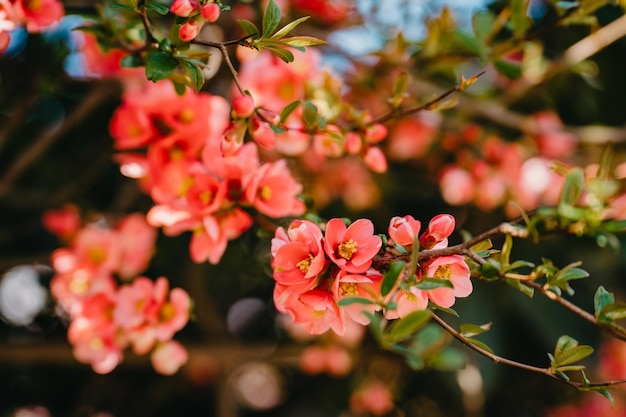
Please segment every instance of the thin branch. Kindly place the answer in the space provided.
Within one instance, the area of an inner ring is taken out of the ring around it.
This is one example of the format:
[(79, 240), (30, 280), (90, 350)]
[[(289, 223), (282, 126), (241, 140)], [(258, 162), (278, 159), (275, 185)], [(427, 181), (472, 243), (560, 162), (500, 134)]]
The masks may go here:
[(596, 387), (608, 387), (621, 384), (626, 383), (626, 379), (618, 380), (594, 382), (587, 384), (570, 380), (566, 380), (554, 374), (550, 368), (544, 368), (526, 364), (499, 356), (473, 343), (456, 330), (445, 321), (433, 312), (430, 313), (434, 321), (447, 332), (464, 345), (478, 353), (488, 358), (494, 362), (504, 364), (513, 367), (544, 375), (550, 378), (578, 389), (583, 390)]
[(152, 28), (146, 13), (145, 4), (145, 0), (139, 0), (138, 5), (138, 12), (139, 14), (146, 33), (146, 47), (148, 48), (152, 45), (157, 45), (158, 43), (152, 32)]
[[(424, 104), (417, 106), (410, 107), (402, 109), (402, 108), (395, 109), (370, 121), (367, 125), (370, 126), (379, 123), (383, 123), (393, 119), (403, 117), (412, 114), (427, 110), (432, 110), (435, 105), (441, 102), (449, 96), (457, 92), (463, 91), (465, 87), (461, 84), (458, 84)], [(486, 71), (483, 71), (470, 78), (477, 78), (483, 75)]]
[(544, 286), (534, 281), (524, 281), (524, 284), (532, 288), (551, 300), (564, 307), (575, 314), (582, 319), (606, 331), (618, 339), (626, 341), (626, 329), (623, 328), (614, 324), (605, 323), (597, 320), (595, 316), (584, 310), (575, 304), (560, 296)]
[(240, 44), (244, 44), (250, 36), (246, 36), (246, 37), (236, 40), (229, 41), (225, 42), (216, 42), (199, 39), (194, 39), (192, 43), (219, 49), (227, 65), (237, 87), (241, 94), (245, 94), (245, 91), (241, 84), (239, 80), (238, 74), (230, 58), (227, 48), (228, 45)]

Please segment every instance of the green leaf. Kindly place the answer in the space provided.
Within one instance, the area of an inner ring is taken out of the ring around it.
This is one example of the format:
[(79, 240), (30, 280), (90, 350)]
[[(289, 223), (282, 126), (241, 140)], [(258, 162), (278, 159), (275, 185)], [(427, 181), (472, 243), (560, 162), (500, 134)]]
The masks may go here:
[(287, 63), (293, 62), (295, 58), (292, 52), (288, 50), (283, 48), (273, 47), (268, 47), (264, 49), (266, 49), (270, 51), (277, 56), (283, 61)]
[(626, 220), (613, 220), (603, 223), (602, 228), (604, 230), (611, 233), (623, 232), (626, 231)]
[(602, 321), (612, 321), (624, 318), (626, 318), (626, 305), (619, 303), (615, 303), (611, 304), (604, 306), (597, 317)]
[(603, 309), (607, 306), (615, 303), (615, 299), (613, 293), (608, 292), (603, 286), (599, 286), (594, 296), (594, 306), (595, 316), (599, 317)]
[(273, 35), (272, 34), (272, 38), (277, 39), (282, 37), (286, 35), (290, 32), (297, 26), (301, 23), (309, 19), (311, 17), (309, 16), (305, 16), (289, 23), (284, 26)]
[(264, 12), (263, 17), (262, 26), (263, 30), (262, 33), (263, 37), (269, 37), (275, 31), (279, 24), (281, 19), (281, 11), (280, 7), (276, 4), (274, 0), (270, 0)]
[(510, 260), (510, 256), (512, 249), (513, 243), (513, 239), (511, 235), (507, 234), (501, 250), (500, 259), (499, 259), (501, 264), (506, 267), (509, 265)]
[(579, 346), (573, 347), (563, 352), (558, 356), (555, 357), (557, 364), (558, 368), (578, 362), (584, 358), (592, 354), (594, 350), (591, 346), (585, 345), (581, 345)]
[(554, 354), (555, 360), (558, 361), (558, 357), (564, 352), (577, 346), (578, 346), (578, 341), (567, 335), (562, 335), (557, 341)]
[(572, 169), (567, 172), (561, 192), (560, 201), (561, 204), (567, 204), (574, 206), (577, 204), (582, 194), (584, 188), (585, 178), (584, 171), (580, 168), (577, 167)]
[(465, 340), (476, 346), (489, 353), (494, 354), (493, 350), (487, 345), (484, 343), (474, 338), (470, 338), (472, 337), (468, 338), (465, 338)]
[(437, 278), (428, 278), (428, 277), (420, 280), (415, 286), (417, 288), (421, 290), (430, 290), (438, 288), (453, 288), (453, 284), (450, 280)]
[(146, 65), (146, 75), (147, 79), (155, 82), (166, 78), (173, 73), (179, 64), (178, 60), (170, 54), (162, 52), (156, 52), (149, 56)]
[(589, 277), (589, 273), (583, 269), (577, 268), (571, 268), (569, 269), (564, 269), (557, 273), (554, 278), (554, 282), (559, 281), (567, 281)]
[(476, 12), (472, 17), (472, 27), (477, 39), (484, 41), (490, 34), (494, 24), (495, 20), (495, 16), (490, 12)]
[(426, 310), (421, 310), (419, 311), (415, 311), (406, 316), (401, 319), (395, 321), (390, 327), (388, 336), (394, 343), (403, 340), (412, 335), (424, 326), (429, 321), (431, 316), (430, 311)]
[(285, 122), (288, 117), (299, 107), (302, 102), (301, 100), (297, 100), (287, 105), (281, 110), (280, 115), (280, 122), (281, 124)]
[(168, 14), (169, 13), (169, 9), (168, 7), (161, 4), (155, 3), (146, 3), (145, 6), (148, 9), (154, 10), (154, 11), (163, 16)]
[(354, 304), (359, 304), (368, 305), (375, 304), (373, 303), (375, 302), (370, 299), (362, 297), (345, 297), (338, 301), (336, 305), (343, 307)]
[(257, 39), (259, 36), (260, 32), (254, 23), (251, 22), (245, 19), (237, 19), (237, 22), (242, 29), (247, 35), (252, 36), (253, 39)]
[(458, 318), (459, 316), (460, 318), (459, 314), (454, 310), (455, 309), (443, 307), (435, 305), (432, 305), (431, 308), (445, 312), (449, 314)]
[(369, 327), (375, 339), (380, 343), (382, 343), (383, 337), (383, 327), (381, 321), (381, 317), (374, 313), (367, 311), (363, 311), (363, 315), (365, 315), (370, 321)]
[(527, 10), (529, 3), (527, 0), (511, 0), (510, 7), (511, 11), (510, 24), (513, 30), (514, 35), (518, 37), (522, 36), (530, 27), (532, 23), (530, 19), (527, 14)]
[(120, 61), (120, 66), (124, 68), (135, 68), (141, 66), (143, 62), (140, 58), (134, 55), (125, 55)]
[(187, 74), (190, 76), (195, 92), (199, 92), (204, 84), (204, 77), (202, 71), (198, 65), (191, 62), (187, 60), (182, 60), (181, 58), (180, 63)]
[(451, 371), (460, 369), (465, 366), (467, 361), (464, 352), (454, 348), (450, 347), (443, 350), (439, 352), (432, 358), (428, 360), (428, 365), (433, 368), (442, 371)]
[(305, 101), (304, 104), (303, 115), (303, 119), (306, 129), (310, 130), (316, 127), (318, 123), (318, 109), (313, 103), (309, 101)]
[(524, 284), (523, 281), (515, 279), (506, 278), (505, 281), (508, 284), (530, 298), (534, 297), (534, 289)]
[(473, 337), (483, 333), (489, 330), (492, 324), (491, 322), (482, 325), (468, 324), (461, 324), (460, 329), (460, 333), (465, 337)]
[(126, 4), (116, 3), (111, 3), (109, 6), (112, 8), (117, 9), (130, 10), (135, 11), (135, 8)]
[(514, 80), (519, 79), (522, 75), (523, 71), (521, 65), (517, 63), (502, 59), (498, 59), (493, 61), (493, 65), (496, 70), (499, 73), (510, 79)]
[(462, 29), (459, 28), (454, 31), (456, 38), (459, 42), (466, 50), (479, 56), (482, 56), (484, 53), (483, 47), (480, 41), (473, 36), (473, 35)]
[(325, 44), (325, 41), (314, 37), (308, 36), (298, 36), (294, 37), (285, 38), (281, 39), (283, 43), (292, 47), (301, 48), (308, 46), (312, 46)]
[(388, 271), (384, 275), (381, 285), (381, 295), (384, 297), (391, 292), (391, 291), (395, 286), (400, 275), (404, 269), (406, 265), (403, 261), (395, 261), (391, 263)]
[(610, 401), (612, 408), (615, 404), (615, 402), (613, 397), (611, 393), (605, 388), (600, 388), (602, 389), (594, 389), (594, 391), (602, 395)]

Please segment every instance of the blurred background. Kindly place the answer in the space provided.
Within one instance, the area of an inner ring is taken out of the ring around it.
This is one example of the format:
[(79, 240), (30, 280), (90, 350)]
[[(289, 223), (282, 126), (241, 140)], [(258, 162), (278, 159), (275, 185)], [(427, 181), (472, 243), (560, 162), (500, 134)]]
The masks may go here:
[[(447, 339), (438, 327), (428, 327), (423, 338), (451, 342), (447, 359), (429, 369), (414, 371), (398, 355), (380, 350), (368, 332), (343, 341), (327, 335), (311, 340), (290, 327), (274, 308), (268, 236), (253, 229), (231, 243), (219, 265), (193, 264), (188, 253), (189, 235), (158, 237), (156, 253), (145, 276), (168, 276), (172, 287), (184, 287), (194, 300), (193, 321), (176, 336), (189, 350), (189, 361), (175, 376), (160, 376), (152, 368), (148, 358), (127, 353), (123, 362), (110, 374), (99, 375), (74, 359), (66, 337), (68, 318), (50, 296), (50, 252), (64, 245), (42, 225), (43, 213), (70, 203), (79, 207), (84, 219), (117, 218), (132, 212), (147, 212), (153, 203), (134, 181), (119, 173), (108, 123), (121, 102), (122, 86), (115, 78), (91, 73), (81, 49), (82, 35), (71, 30), (106, 4), (94, 1), (64, 0), (67, 16), (56, 26), (38, 35), (16, 29), (9, 48), (0, 58), (0, 363), (0, 416), (247, 416), (283, 416), (316, 417), (353, 415), (507, 417), (551, 415), (576, 416), (623, 415), (621, 407), (606, 411), (607, 401), (597, 394), (579, 392), (541, 376), (496, 364)], [(447, 41), (442, 15), (449, 12), (453, 27), (472, 33), (472, 14), (490, 12), (495, 16), (515, 2), (461, 1), (361, 0), (334, 2), (294, 0), (281, 2), (285, 16), (313, 15), (298, 31), (328, 40), (328, 45), (319, 47), (322, 63), (341, 79), (340, 92), (356, 105), (380, 115), (398, 67), (411, 74), (410, 94), (422, 102), (452, 87), (459, 77), (487, 71), (473, 87), (461, 95), (455, 109), (416, 115), (407, 134), (423, 144), (409, 158), (391, 148), (400, 121), (389, 122), (389, 171), (378, 175), (358, 166), (344, 183), (335, 184), (318, 172), (300, 173), (321, 217), (372, 218), (379, 233), (385, 233), (390, 217), (410, 214), (424, 223), (438, 213), (454, 214), (458, 230), (478, 234), (512, 217), (509, 202), (523, 197), (454, 200), (464, 183), (441, 184), (442, 168), (477, 156), (489, 137), (504, 144), (533, 143), (535, 156), (541, 140), (558, 142), (557, 132), (576, 138), (576, 147), (562, 157), (569, 163), (583, 166), (597, 161), (606, 142), (614, 143), (616, 165), (622, 162), (626, 136), (625, 77), (626, 31), (579, 61), (563, 64), (559, 60), (570, 47), (623, 15), (623, 4), (606, 4), (592, 12), (595, 21), (553, 27), (548, 23), (558, 18), (553, 2), (532, 0), (527, 13), (538, 30), (523, 51), (537, 63), (525, 63), (523, 77), (511, 82), (456, 37), (454, 42), (433, 51), (436, 33), (441, 46)], [(557, 305), (537, 296), (532, 299), (502, 283), (475, 280), (472, 297), (458, 300), (454, 307), (462, 319), (449, 318), (451, 323), (493, 323), (491, 330), (479, 338), (501, 356), (544, 367), (558, 337), (564, 333), (593, 346), (605, 346), (607, 336)], [(555, 235), (536, 244), (517, 240), (512, 255), (538, 264), (545, 257), (561, 267), (581, 259), (591, 278), (575, 282), (572, 301), (593, 312), (593, 293), (601, 284), (624, 300), (626, 261), (623, 246), (600, 248), (594, 239)], [(218, 22), (222, 39), (238, 38), (234, 15), (259, 19), (259, 1), (232, 1)], [(618, 370), (624, 345), (599, 350), (586, 361), (590, 377), (601, 379), (603, 354), (615, 359), (608, 366)], [(233, 78), (222, 65), (203, 88), (211, 94), (228, 95)], [(550, 114), (558, 129), (527, 128), (540, 114)], [(359, 393), (380, 400), (381, 408), (359, 408)], [(477, 195), (496, 193), (487, 183), (479, 183)], [(346, 172), (348, 165), (329, 166), (327, 173)], [(498, 160), (485, 158), (495, 177)], [(453, 234), (451, 244), (462, 242), (461, 233)], [(311, 363), (328, 362), (325, 369), (316, 369)], [(588, 406), (591, 397), (603, 404)]]

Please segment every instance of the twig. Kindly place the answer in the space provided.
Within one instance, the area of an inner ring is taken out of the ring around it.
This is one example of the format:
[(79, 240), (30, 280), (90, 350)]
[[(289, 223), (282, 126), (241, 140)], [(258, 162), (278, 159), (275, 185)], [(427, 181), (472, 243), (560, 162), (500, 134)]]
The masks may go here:
[(544, 368), (526, 364), (499, 356), (473, 343), (456, 330), (445, 321), (433, 312), (430, 313), (434, 321), (447, 332), (464, 345), (478, 353), (490, 359), (495, 363), (501, 363), (513, 367), (544, 375), (560, 382), (578, 389), (583, 390), (591, 388), (608, 387), (621, 384), (626, 383), (626, 379), (607, 381), (593, 382), (588, 384), (564, 379), (554, 374), (550, 368)]
[(564, 298), (542, 285), (534, 281), (529, 280), (524, 282), (524, 284), (532, 288), (551, 300), (564, 307), (575, 314), (582, 319), (606, 331), (618, 339), (626, 341), (626, 329), (619, 326), (601, 322), (593, 315)]

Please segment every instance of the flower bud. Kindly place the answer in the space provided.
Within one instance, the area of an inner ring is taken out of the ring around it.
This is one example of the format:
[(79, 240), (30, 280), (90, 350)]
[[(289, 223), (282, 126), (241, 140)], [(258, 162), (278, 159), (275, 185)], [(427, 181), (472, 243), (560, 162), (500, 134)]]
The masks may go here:
[(346, 152), (353, 155), (357, 154), (361, 151), (362, 147), (362, 140), (360, 135), (354, 132), (348, 132), (345, 136), (345, 141), (344, 145)]
[(260, 146), (264, 148), (269, 150), (273, 149), (275, 145), (276, 135), (268, 123), (264, 122), (258, 117), (253, 117), (250, 130), (250, 134), (254, 141)]
[(201, 7), (197, 0), (175, 0), (170, 7), (170, 12), (180, 17), (189, 17), (193, 13)]
[(189, 42), (196, 38), (200, 31), (204, 23), (203, 19), (195, 19), (195, 18), (185, 22), (180, 26), (179, 31), (179, 38), (184, 42)]
[(204, 19), (209, 23), (215, 22), (219, 18), (221, 11), (219, 5), (215, 3), (211, 2), (203, 5), (201, 9), (201, 14)]
[(252, 115), (255, 109), (254, 101), (252, 97), (248, 95), (242, 95), (233, 99), (232, 104), (232, 113), (233, 117), (246, 118)]
[(407, 247), (412, 246), (415, 238), (419, 233), (421, 226), (421, 221), (415, 220), (412, 216), (408, 215), (407, 216), (401, 217), (396, 216), (391, 219), (388, 229), (388, 234), (395, 244)]
[(221, 150), (224, 157), (233, 155), (240, 149), (243, 144), (246, 130), (247, 127), (245, 121), (235, 121), (230, 124), (224, 133), (221, 144)]
[(371, 146), (366, 149), (363, 159), (366, 166), (371, 170), (377, 173), (381, 173), (386, 172), (387, 168), (387, 161), (385, 156), (379, 147)]
[(368, 143), (377, 143), (385, 139), (388, 133), (387, 129), (383, 124), (377, 123), (367, 128), (365, 132), (365, 137)]
[(430, 249), (445, 241), (445, 245), (447, 246), (447, 238), (453, 231), (455, 227), (455, 220), (453, 216), (448, 214), (441, 214), (436, 216), (430, 221), (426, 231), (420, 236), (420, 242), (423, 248)]

